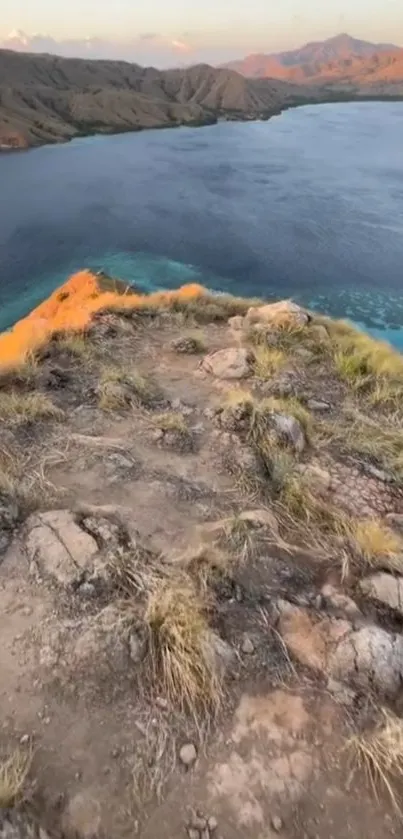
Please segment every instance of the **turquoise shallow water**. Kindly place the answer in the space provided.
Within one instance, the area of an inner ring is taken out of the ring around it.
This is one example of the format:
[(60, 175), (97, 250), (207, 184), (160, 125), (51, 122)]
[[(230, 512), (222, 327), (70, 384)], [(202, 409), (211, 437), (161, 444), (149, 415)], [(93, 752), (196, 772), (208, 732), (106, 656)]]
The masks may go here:
[(0, 157), (0, 329), (5, 329), (41, 301), (72, 272), (86, 266), (101, 269), (148, 289), (173, 288), (185, 282), (199, 282), (213, 289), (274, 298), (288, 296), (334, 316), (347, 317), (403, 349), (403, 103), (362, 103), (299, 108), (266, 123), (220, 124), (200, 129), (183, 129), (80, 140), (67, 145)]

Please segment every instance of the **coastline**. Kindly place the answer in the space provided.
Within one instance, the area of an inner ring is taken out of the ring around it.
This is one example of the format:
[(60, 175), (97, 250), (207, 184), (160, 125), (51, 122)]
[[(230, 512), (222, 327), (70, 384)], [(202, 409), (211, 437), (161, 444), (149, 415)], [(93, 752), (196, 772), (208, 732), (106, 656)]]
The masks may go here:
[(325, 95), (322, 100), (314, 96), (303, 100), (297, 99), (287, 102), (275, 109), (247, 114), (235, 111), (206, 114), (204, 119), (177, 121), (149, 126), (145, 125), (122, 127), (113, 126), (109, 129), (100, 131), (96, 129), (85, 131), (79, 131), (73, 136), (22, 146), (0, 144), (0, 155), (27, 152), (48, 146), (64, 145), (78, 139), (83, 139), (93, 137), (113, 137), (121, 134), (140, 133), (145, 131), (181, 128), (194, 128), (211, 126), (223, 122), (235, 122), (242, 123), (267, 121), (289, 110), (307, 106), (343, 103), (377, 102), (382, 103), (403, 102), (403, 95), (351, 95), (347, 93), (329, 94)]

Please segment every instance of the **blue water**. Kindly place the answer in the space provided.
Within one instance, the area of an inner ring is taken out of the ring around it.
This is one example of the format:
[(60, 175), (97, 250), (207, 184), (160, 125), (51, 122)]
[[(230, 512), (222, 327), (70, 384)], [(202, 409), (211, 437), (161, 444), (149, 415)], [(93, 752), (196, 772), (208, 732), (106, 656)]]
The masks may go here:
[(9, 326), (61, 284), (71, 272), (85, 266), (99, 268), (149, 289), (174, 287), (195, 280), (215, 289), (241, 294), (292, 298), (336, 316), (348, 317), (403, 349), (403, 103), (359, 103), (310, 106), (289, 111), (265, 123), (221, 123), (206, 128), (166, 130), (77, 140), (69, 144), (0, 156), (0, 330)]

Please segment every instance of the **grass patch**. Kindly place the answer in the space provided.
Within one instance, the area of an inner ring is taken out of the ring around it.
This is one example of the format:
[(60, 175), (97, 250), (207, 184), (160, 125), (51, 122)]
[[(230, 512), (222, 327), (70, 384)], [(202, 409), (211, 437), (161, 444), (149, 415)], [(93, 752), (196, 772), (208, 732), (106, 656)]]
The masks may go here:
[(211, 643), (211, 638), (202, 603), (190, 583), (161, 580), (149, 596), (144, 619), (149, 627), (151, 664), (154, 680), (159, 685), (170, 703), (183, 711), (187, 711), (194, 715), (201, 711), (208, 713), (218, 708), (222, 698), (222, 693), (215, 653)]
[(387, 418), (383, 418), (376, 422), (369, 417), (354, 411), (347, 410), (338, 422), (331, 424), (323, 423), (322, 427), (329, 442), (336, 442), (343, 449), (356, 454), (391, 472), (398, 478), (403, 478), (403, 433), (398, 416), (391, 416)]
[(395, 810), (401, 815), (401, 808), (395, 784), (401, 785), (403, 777), (403, 721), (393, 713), (382, 708), (380, 721), (372, 732), (365, 732), (351, 737), (347, 743), (347, 747), (357, 765), (364, 770), (377, 800), (381, 789), (385, 790), (388, 795)]
[(363, 519), (349, 522), (347, 526), (347, 535), (359, 564), (375, 568), (382, 568), (399, 573), (403, 573), (403, 540), (390, 528), (377, 519)]
[(23, 794), (24, 787), (31, 763), (31, 756), (30, 752), (24, 754), (21, 750), (17, 749), (6, 759), (0, 762), (0, 810), (9, 808), (15, 805), (21, 798)]
[(265, 346), (257, 346), (254, 352), (254, 373), (256, 377), (264, 381), (271, 378), (282, 370), (286, 366), (287, 360), (285, 353), (282, 350)]
[(60, 335), (57, 340), (57, 344), (60, 349), (65, 351), (75, 357), (88, 362), (93, 356), (93, 349), (91, 346), (88, 336), (82, 332), (67, 332)]
[(165, 412), (152, 417), (153, 423), (160, 429), (165, 432), (171, 431), (183, 435), (188, 435), (188, 430), (183, 415), (178, 412)]
[(329, 321), (328, 327), (333, 341), (334, 351), (334, 361), (337, 372), (342, 379), (355, 389), (369, 388), (373, 393), (375, 400), (378, 404), (390, 401), (391, 394), (395, 401), (398, 397), (398, 391), (403, 385), (403, 356), (392, 348), (388, 343), (375, 340), (368, 335), (357, 330), (348, 323), (341, 321)]
[(59, 420), (63, 418), (64, 414), (62, 410), (55, 405), (48, 396), (39, 392), (27, 393), (20, 393), (15, 390), (10, 393), (0, 392), (0, 419), (12, 423), (20, 423), (33, 421), (43, 419), (52, 419)]
[(167, 307), (173, 311), (183, 312), (187, 317), (192, 317), (199, 322), (213, 322), (226, 321), (231, 317), (238, 315), (245, 315), (250, 307), (262, 305), (262, 300), (255, 298), (248, 299), (235, 297), (229, 294), (221, 294), (203, 293), (196, 297), (178, 297), (172, 300)]
[(38, 359), (33, 352), (28, 352), (21, 363), (0, 369), (0, 387), (20, 386), (24, 387), (32, 386), (36, 383), (39, 367)]
[(120, 410), (136, 404), (142, 404), (147, 405), (155, 399), (156, 393), (154, 386), (150, 382), (131, 367), (126, 368), (111, 366), (107, 365), (102, 368), (98, 388), (98, 403), (100, 408), (107, 411), (114, 410)]
[[(199, 545), (185, 554), (180, 560), (181, 565), (186, 569), (193, 579), (196, 579), (204, 599), (210, 587), (211, 587), (221, 579), (231, 577), (232, 568), (234, 561), (234, 557), (230, 555), (225, 551), (221, 549), (217, 543), (213, 541), (201, 541)], [(227, 523), (223, 522), (223, 529)]]
[(174, 350), (179, 353), (190, 354), (203, 354), (207, 352), (207, 345), (204, 334), (201, 330), (197, 330), (182, 336), (171, 343)]

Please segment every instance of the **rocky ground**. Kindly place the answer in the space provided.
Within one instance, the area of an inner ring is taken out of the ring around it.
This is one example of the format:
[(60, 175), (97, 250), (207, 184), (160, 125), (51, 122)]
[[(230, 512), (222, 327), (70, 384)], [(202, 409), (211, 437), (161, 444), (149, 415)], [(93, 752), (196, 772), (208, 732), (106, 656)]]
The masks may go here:
[(402, 358), (341, 324), (310, 316), (292, 304), (248, 308), (247, 302), (207, 296), (186, 303), (138, 311), (121, 308), (98, 314), (85, 334), (61, 334), (17, 369), (3, 372), (0, 382), (0, 626), (1, 630), (0, 837), (122, 837), (210, 839), (345, 839), (365, 835), (373, 839), (401, 834), (400, 802), (403, 737), (400, 717), (403, 668), (403, 468), (401, 388)]

